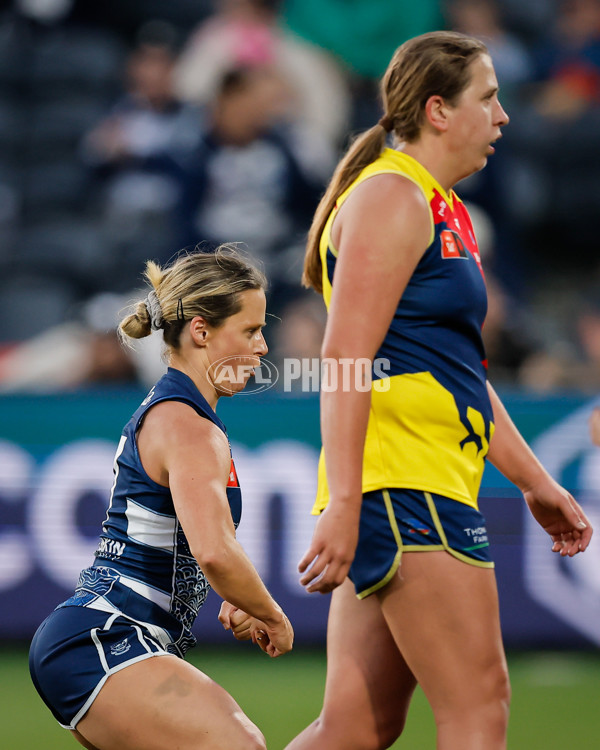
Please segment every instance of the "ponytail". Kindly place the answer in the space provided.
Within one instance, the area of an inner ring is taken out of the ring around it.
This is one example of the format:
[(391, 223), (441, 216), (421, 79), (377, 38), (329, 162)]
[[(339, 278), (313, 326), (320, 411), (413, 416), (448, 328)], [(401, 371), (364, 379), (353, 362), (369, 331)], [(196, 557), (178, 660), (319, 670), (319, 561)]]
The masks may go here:
[(326, 191), (317, 208), (309, 231), (306, 250), (302, 282), (307, 287), (312, 287), (321, 294), (323, 289), (322, 278), (322, 267), (320, 253), (320, 239), (330, 215), (335, 206), (338, 199), (358, 176), (363, 169), (378, 158), (385, 146), (387, 134), (385, 125), (380, 123), (358, 136), (352, 144), (338, 165)]

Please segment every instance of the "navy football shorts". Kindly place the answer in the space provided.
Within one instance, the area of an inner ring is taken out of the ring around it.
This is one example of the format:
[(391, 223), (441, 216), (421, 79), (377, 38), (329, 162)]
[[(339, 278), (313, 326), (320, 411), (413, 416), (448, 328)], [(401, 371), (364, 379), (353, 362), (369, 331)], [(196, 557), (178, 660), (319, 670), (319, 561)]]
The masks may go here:
[(130, 665), (147, 658), (167, 653), (144, 625), (119, 613), (110, 613), (80, 606), (63, 606), (53, 611), (39, 627), (32, 641), (29, 656), (30, 673), (37, 691), (60, 724), (65, 728), (74, 729), (80, 719), (84, 716), (109, 676)]
[(479, 511), (464, 503), (436, 494), (417, 490), (397, 489), (384, 489), (364, 493), (361, 510), (358, 545), (349, 576), (355, 586), (357, 597), (363, 598), (376, 591), (388, 583), (397, 571), (403, 552), (422, 552), (442, 550), (465, 562), (482, 567), (495, 567), (491, 558), (485, 519)]

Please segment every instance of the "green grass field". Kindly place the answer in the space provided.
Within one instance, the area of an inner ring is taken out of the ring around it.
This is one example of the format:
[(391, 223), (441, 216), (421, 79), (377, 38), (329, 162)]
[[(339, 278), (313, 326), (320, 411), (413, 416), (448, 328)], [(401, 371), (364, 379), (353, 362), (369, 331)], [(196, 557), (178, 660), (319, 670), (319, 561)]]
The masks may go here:
[[(510, 654), (509, 662), (513, 691), (513, 703), (508, 745), (511, 750), (597, 750), (600, 746), (600, 653)], [(198, 646), (191, 660), (231, 692), (245, 711), (264, 732), (270, 750), (279, 750), (317, 715), (320, 708), (325, 674), (325, 659), (323, 651), (299, 649), (284, 658), (270, 660), (248, 644), (234, 644), (231, 648), (202, 650)], [(0, 747), (10, 750), (54, 750), (80, 747), (58, 726), (35, 692), (30, 682), (25, 648), (6, 648), (0, 649)], [(404, 736), (392, 748), (407, 750), (435, 750), (435, 734), (431, 712), (422, 694), (417, 691)]]

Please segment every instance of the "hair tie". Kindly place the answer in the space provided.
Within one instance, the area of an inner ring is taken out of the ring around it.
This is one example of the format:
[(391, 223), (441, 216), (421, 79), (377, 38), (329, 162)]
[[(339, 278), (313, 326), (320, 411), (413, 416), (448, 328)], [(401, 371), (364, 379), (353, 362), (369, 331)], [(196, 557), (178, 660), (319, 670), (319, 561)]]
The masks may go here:
[(149, 293), (145, 301), (145, 304), (148, 311), (152, 330), (159, 330), (162, 326), (164, 319), (162, 310), (155, 290), (153, 288)]
[(378, 121), (378, 125), (380, 125), (387, 133), (391, 132), (394, 128), (393, 119), (388, 116), (389, 115), (385, 115)]

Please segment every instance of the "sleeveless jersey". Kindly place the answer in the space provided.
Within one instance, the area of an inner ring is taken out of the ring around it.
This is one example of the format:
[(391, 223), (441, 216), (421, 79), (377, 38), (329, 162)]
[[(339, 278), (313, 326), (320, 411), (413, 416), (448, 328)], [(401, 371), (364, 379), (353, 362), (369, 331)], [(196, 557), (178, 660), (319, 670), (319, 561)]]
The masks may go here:
[[(120, 611), (133, 619), (155, 625), (158, 639), (168, 651), (181, 655), (196, 642), (190, 627), (211, 588), (190, 550), (187, 540), (176, 515), (170, 490), (154, 481), (146, 474), (139, 456), (136, 435), (149, 409), (163, 401), (179, 401), (190, 405), (200, 416), (210, 420), (226, 434), (224, 425), (187, 375), (170, 367), (167, 372), (152, 389), (124, 428), (116, 453), (114, 468), (115, 476), (110, 502), (93, 565), (82, 571), (75, 595), (64, 604), (86, 606), (109, 611)], [(241, 515), (241, 492), (232, 458), (227, 493), (234, 524), (237, 528)]]
[[(329, 307), (337, 255), (330, 236), (333, 221), (341, 205), (358, 185), (376, 174), (393, 173), (407, 177), (423, 191), (431, 213), (431, 241), (415, 270), (399, 302), (389, 329), (375, 357), (369, 418), (363, 460), (363, 492), (386, 488), (402, 488), (426, 491), (449, 497), (477, 508), (477, 497), (493, 427), (493, 415), (486, 384), (486, 366), (481, 330), (487, 310), (487, 297), (477, 244), (467, 209), (452, 190), (448, 195), (423, 166), (409, 155), (387, 148), (377, 160), (365, 168), (354, 182), (340, 197), (325, 226), (320, 245), (323, 274), (323, 297)], [(321, 455), (317, 496), (313, 512), (318, 513), (326, 507), (329, 497), (323, 453)]]

